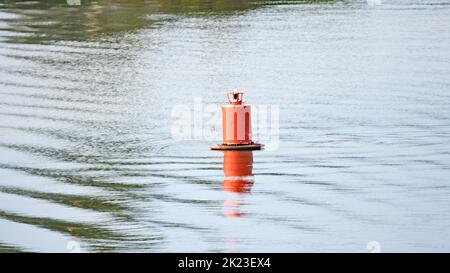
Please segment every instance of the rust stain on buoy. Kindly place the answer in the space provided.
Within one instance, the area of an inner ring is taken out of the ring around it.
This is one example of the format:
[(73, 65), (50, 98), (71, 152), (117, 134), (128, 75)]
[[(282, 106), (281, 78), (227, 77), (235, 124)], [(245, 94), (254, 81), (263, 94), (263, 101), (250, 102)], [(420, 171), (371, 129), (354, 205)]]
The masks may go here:
[(243, 103), (243, 92), (239, 91), (234, 91), (227, 94), (229, 103), (222, 106), (222, 121), (223, 139), (221, 144), (211, 147), (211, 150), (260, 150), (263, 145), (252, 141), (251, 137), (252, 133), (251, 128), (251, 106)]

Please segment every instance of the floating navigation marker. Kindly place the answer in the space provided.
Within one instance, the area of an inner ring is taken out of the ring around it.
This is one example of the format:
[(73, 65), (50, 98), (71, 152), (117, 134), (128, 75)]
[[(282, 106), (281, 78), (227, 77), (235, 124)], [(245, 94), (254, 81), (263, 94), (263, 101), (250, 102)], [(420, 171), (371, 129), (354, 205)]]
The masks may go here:
[(229, 103), (222, 106), (222, 118), (223, 140), (221, 144), (211, 147), (211, 150), (259, 150), (264, 146), (261, 144), (253, 142), (251, 138), (252, 134), (251, 127), (251, 106), (243, 103), (243, 92), (239, 91), (234, 91), (227, 94)]

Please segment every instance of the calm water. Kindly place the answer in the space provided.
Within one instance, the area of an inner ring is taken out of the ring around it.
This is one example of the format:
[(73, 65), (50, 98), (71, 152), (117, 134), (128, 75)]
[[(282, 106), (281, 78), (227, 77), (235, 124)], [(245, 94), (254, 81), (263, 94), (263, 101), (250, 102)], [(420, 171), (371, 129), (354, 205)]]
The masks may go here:
[[(78, 251), (78, 241), (82, 251), (217, 251), (221, 252), (272, 251), (302, 252), (317, 251), (368, 252), (367, 245), (379, 245), (383, 252), (408, 251), (450, 251), (450, 0), (383, 0), (380, 5), (370, 5), (365, 1), (289, 2), (265, 1), (82, 1), (80, 6), (70, 6), (64, 1), (0, 1), (0, 251)], [(215, 141), (173, 140), (171, 133), (173, 106), (193, 103), (193, 97), (201, 97), (205, 103), (224, 103), (224, 92), (235, 88), (245, 89), (247, 100), (253, 104), (277, 104), (280, 110), (280, 145), (277, 150), (246, 153), (232, 164), (243, 165), (248, 177), (231, 183), (224, 175), (223, 167), (234, 155), (207, 150)]]

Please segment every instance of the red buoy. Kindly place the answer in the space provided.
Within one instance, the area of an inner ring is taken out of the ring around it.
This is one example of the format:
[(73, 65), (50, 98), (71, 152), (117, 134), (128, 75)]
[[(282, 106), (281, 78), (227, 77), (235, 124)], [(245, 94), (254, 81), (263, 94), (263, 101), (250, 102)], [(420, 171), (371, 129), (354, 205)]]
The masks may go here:
[(251, 120), (251, 106), (244, 103), (243, 100), (243, 92), (239, 91), (234, 91), (227, 94), (229, 103), (222, 106), (222, 121), (223, 139), (222, 144), (211, 147), (212, 150), (257, 150), (261, 149), (262, 145), (252, 141)]

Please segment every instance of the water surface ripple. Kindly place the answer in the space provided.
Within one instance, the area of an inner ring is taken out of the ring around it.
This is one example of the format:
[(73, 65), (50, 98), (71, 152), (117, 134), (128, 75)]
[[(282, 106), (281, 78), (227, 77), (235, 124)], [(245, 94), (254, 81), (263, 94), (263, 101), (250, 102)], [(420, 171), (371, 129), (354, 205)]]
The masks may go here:
[[(383, 251), (450, 251), (450, 31), (450, 2), (439, 0), (386, 0), (373, 6), (364, 1), (155, 1), (82, 1), (82, 6), (70, 6), (64, 1), (37, 1), (0, 1), (0, 251), (69, 251), (68, 242), (80, 242), (83, 251), (202, 251), (241, 252), (284, 251), (293, 252), (326, 251), (366, 252), (367, 242), (378, 241)], [(224, 153), (208, 151), (211, 141), (176, 141), (171, 136), (172, 110), (175, 105), (192, 104), (195, 97), (201, 97), (205, 103), (222, 104), (225, 92), (236, 87), (246, 90), (246, 98), (253, 104), (275, 104), (280, 106), (280, 147), (274, 151), (258, 151), (248, 155), (249, 176), (238, 185), (229, 184), (223, 173)]]

